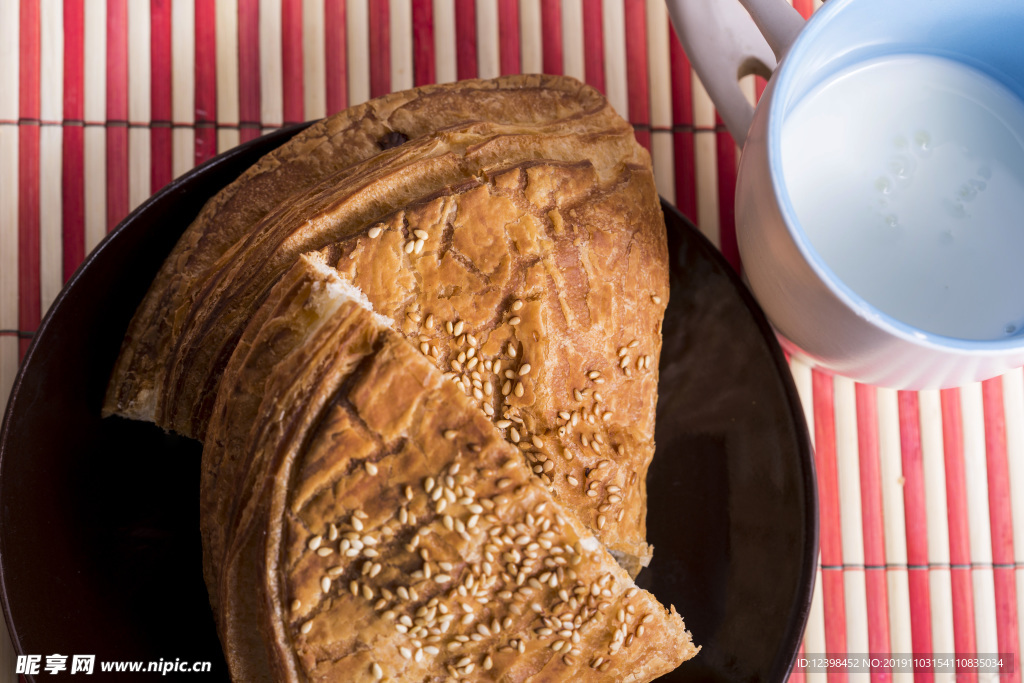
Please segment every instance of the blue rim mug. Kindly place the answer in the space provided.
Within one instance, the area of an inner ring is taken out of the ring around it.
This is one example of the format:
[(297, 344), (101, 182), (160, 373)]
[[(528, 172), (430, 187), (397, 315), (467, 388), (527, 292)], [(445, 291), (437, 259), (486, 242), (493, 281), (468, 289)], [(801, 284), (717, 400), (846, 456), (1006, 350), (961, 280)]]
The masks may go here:
[[(731, 134), (742, 147), (736, 194), (736, 229), (745, 278), (787, 349), (814, 365), (863, 382), (900, 389), (945, 388), (983, 380), (1024, 365), (1024, 330), (1007, 325), (1006, 334), (949, 336), (924, 329), (880, 310), (847, 284), (816, 249), (796, 214), (783, 171), (784, 126), (798, 104), (832, 78), (873, 60), (898, 55), (933, 55), (958, 62), (990, 76), (1018, 100), (1024, 100), (1024, 3), (1019, 0), (987, 0), (977, 3), (960, 0), (830, 0), (806, 22), (785, 0), (668, 0), (670, 15), (690, 59)], [(737, 80), (751, 72), (771, 77), (755, 110), (742, 93)], [(986, 293), (1024, 310), (1024, 292), (1003, 287)], [(1024, 231), (1024, 210), (1019, 218), (998, 229)], [(1024, 130), (1015, 130), (1016, 141), (1024, 141)]]

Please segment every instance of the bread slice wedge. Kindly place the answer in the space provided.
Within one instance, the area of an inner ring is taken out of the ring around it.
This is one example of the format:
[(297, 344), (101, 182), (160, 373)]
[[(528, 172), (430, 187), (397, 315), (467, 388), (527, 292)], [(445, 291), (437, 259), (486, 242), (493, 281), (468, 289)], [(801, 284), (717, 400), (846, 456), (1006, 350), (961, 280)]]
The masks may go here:
[[(305, 306), (294, 306), (303, 296), (272, 295), (274, 309), (296, 321), (290, 328), (268, 314), (244, 362), (233, 362), (224, 386), (256, 365), (255, 376), (265, 375), (264, 393), (241, 450), (238, 501), (226, 534), (223, 559), (213, 572), (221, 637), (235, 681), (384, 680), (649, 681), (698, 652), (679, 615), (636, 586), (595, 537), (552, 495), (477, 405), (406, 339), (370, 310), (359, 293), (315, 259), (306, 258), (279, 285), (289, 292), (309, 291)], [(276, 359), (263, 342), (277, 338), (303, 341)], [(216, 417), (211, 424), (211, 437), (233, 425)], [(221, 521), (202, 514), (204, 530)]]

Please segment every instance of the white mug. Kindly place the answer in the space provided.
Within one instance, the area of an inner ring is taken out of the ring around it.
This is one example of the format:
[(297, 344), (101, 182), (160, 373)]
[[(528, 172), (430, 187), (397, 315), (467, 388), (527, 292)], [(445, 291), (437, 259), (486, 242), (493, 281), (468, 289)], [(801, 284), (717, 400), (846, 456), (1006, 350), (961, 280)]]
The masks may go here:
[[(830, 0), (807, 22), (784, 0), (667, 0), (672, 18), (693, 65), (734, 138), (743, 146), (736, 192), (736, 229), (745, 278), (785, 346), (813, 364), (864, 382), (902, 389), (945, 388), (989, 378), (1024, 364), (1024, 185), (1024, 3), (1019, 0)], [(775, 72), (754, 111), (737, 86), (740, 76)]]

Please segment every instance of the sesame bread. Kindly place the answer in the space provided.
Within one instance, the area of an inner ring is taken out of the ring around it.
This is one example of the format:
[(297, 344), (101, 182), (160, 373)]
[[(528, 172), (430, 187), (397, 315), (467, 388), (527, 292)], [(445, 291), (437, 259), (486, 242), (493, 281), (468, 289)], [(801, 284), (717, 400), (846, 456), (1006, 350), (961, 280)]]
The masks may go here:
[[(242, 344), (232, 360), (233, 372), (265, 375), (264, 392), (239, 458), (246, 483), (235, 492), (242, 499), (225, 531), (225, 554), (212, 575), (221, 638), (235, 681), (428, 681), (453, 679), (519, 681), (648, 681), (669, 671), (698, 652), (679, 615), (636, 586), (595, 537), (547, 489), (474, 402), (381, 317), (370, 312), (362, 295), (316, 258), (305, 258), (288, 273), (268, 300), (262, 326), (241, 363)], [(210, 437), (231, 423), (214, 417)], [(278, 353), (268, 350), (278, 338), (285, 340)], [(220, 523), (203, 515), (204, 528)]]
[(176, 339), (175, 323), (190, 310), (191, 301), (217, 263), (233, 245), (248, 235), (259, 222), (289, 198), (305, 193), (330, 177), (344, 178), (346, 169), (406, 140), (417, 141), (446, 128), (480, 122), (530, 126), (562, 121), (574, 125), (601, 127), (600, 120), (615, 116), (602, 96), (574, 79), (555, 76), (527, 75), (422, 87), (388, 95), (348, 109), (311, 126), (262, 159), (209, 201), (183, 236), (159, 272), (132, 321), (109, 384), (103, 413), (156, 422), (170, 429), (158, 412), (164, 373)]
[[(669, 293), (666, 236), (649, 156), (600, 94), (568, 77), (526, 76), (443, 85), (389, 95), (315, 124), (269, 155), (207, 203), (165, 264), (132, 321), (108, 388), (104, 412), (143, 420), (204, 442), (200, 504), (205, 577), (229, 664), (237, 681), (372, 680), (377, 668), (391, 680), (650, 680), (697, 652), (677, 615), (631, 584), (653, 553), (646, 541), (646, 473), (653, 456), (661, 325)], [(359, 526), (381, 532), (379, 549), (354, 536)], [(457, 628), (440, 606), (462, 599)], [(408, 595), (424, 594), (399, 610), (399, 582)], [(454, 596), (430, 574), (449, 576)]]
[[(370, 303), (462, 389), (524, 455), (543, 483), (591, 529), (634, 577), (652, 554), (646, 542), (646, 472), (652, 458), (660, 327), (668, 292), (665, 238), (649, 168), (629, 165), (602, 182), (590, 161), (568, 164), (546, 161), (506, 168), (411, 204), (320, 252), (316, 261), (332, 265), (368, 297)], [(284, 278), (250, 319), (231, 363), (217, 376), (232, 385), (220, 389), (213, 419), (236, 427), (209, 433), (206, 440), (215, 449), (221, 439), (243, 440), (253, 417), (247, 411), (263, 393), (260, 386), (234, 369), (247, 353), (268, 353), (251, 339), (269, 316), (294, 334), (297, 319), (312, 323), (312, 316), (294, 317), (291, 312), (309, 293), (290, 283), (308, 266), (299, 266)], [(231, 476), (233, 465), (210, 457), (205, 477)], [(277, 333), (274, 350), (300, 343), (300, 335)], [(218, 490), (210, 502), (224, 513), (230, 499)]]

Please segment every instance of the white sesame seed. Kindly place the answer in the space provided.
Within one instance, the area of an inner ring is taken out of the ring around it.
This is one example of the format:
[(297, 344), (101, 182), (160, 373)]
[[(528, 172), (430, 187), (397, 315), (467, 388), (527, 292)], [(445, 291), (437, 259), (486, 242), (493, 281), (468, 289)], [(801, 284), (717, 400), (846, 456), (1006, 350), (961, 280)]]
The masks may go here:
[(595, 370), (588, 373), (588, 378), (593, 380), (599, 378), (602, 374), (598, 371)]
[(372, 239), (378, 238), (384, 229), (380, 226), (373, 226), (368, 232), (368, 236)]
[(367, 473), (374, 477), (378, 472), (378, 468), (375, 464), (370, 462), (366, 462), (365, 466)]
[(518, 311), (522, 309), (524, 304), (522, 300), (517, 299), (513, 302), (511, 307), (513, 311)]
[(332, 548), (324, 546), (317, 549), (316, 553), (320, 557), (326, 557), (330, 555), (334, 552)]
[(357, 517), (353, 516), (351, 520), (351, 524), (353, 528), (357, 531), (363, 531), (364, 526), (361, 520)]
[(573, 396), (576, 401), (582, 401), (584, 397), (581, 392), (577, 389), (573, 389)]
[(508, 323), (513, 326), (519, 325), (521, 322), (521, 318), (518, 316), (514, 316), (509, 319)]
[(414, 245), (414, 253), (418, 254), (422, 252), (425, 242), (423, 239), (416, 239)]
[(311, 630), (313, 625), (311, 620), (306, 622), (301, 626), (300, 631), (303, 634), (308, 634)]
[(531, 364), (523, 364), (520, 368), (518, 372), (518, 376), (525, 376), (529, 374), (532, 368)]
[(460, 320), (454, 324), (453, 330), (453, 334), (456, 336), (462, 335), (465, 326), (464, 322)]
[(539, 449), (544, 447), (544, 443), (540, 437), (533, 435), (531, 439), (534, 446)]
[(516, 387), (515, 385), (514, 393), (516, 397), (522, 397), (524, 394), (524, 387), (522, 382), (517, 382)]
[(415, 241), (409, 240), (411, 241), (406, 242), (405, 247), (404, 245), (404, 250), (406, 254), (412, 254), (415, 247)]
[(458, 432), (454, 430), (449, 429), (449, 430), (444, 431), (443, 435), (445, 439), (450, 440), (454, 440), (458, 436)]
[(656, 295), (652, 295), (651, 298), (652, 302), (656, 304), (661, 304), (662, 300), (660, 296)]
[(379, 681), (383, 679), (384, 674), (382, 669), (378, 663), (374, 662), (372, 665), (371, 670), (375, 680)]
[[(628, 355), (624, 355), (621, 359), (619, 365), (619, 367), (624, 369), (631, 361), (630, 362), (630, 357)], [(639, 360), (638, 363), (639, 365)]]
[(318, 535), (309, 540), (308, 544), (308, 548), (313, 551), (316, 551), (321, 545), (323, 541), (322, 537)]
[(417, 238), (425, 240), (429, 238), (429, 234), (424, 230), (420, 229), (417, 229), (412, 232)]

